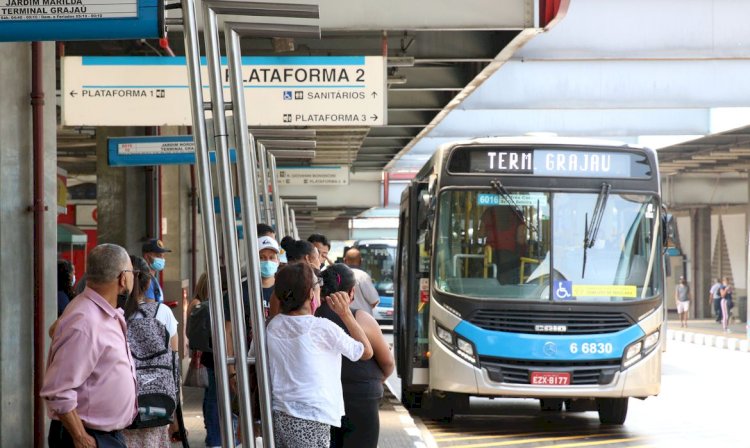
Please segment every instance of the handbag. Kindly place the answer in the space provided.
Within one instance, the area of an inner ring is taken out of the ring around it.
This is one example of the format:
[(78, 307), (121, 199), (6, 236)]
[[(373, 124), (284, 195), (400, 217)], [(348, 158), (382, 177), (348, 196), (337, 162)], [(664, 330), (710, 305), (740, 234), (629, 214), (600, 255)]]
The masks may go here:
[(201, 353), (200, 351), (194, 351), (191, 358), (191, 361), (188, 368), (183, 385), (186, 387), (197, 387), (204, 388), (208, 387), (208, 372), (205, 366), (200, 363)]

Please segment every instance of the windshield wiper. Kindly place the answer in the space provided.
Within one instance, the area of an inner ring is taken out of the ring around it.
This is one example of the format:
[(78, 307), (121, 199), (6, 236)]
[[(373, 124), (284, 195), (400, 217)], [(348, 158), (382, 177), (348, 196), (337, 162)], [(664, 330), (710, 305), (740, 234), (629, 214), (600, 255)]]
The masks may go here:
[(596, 202), (592, 215), (591, 223), (588, 222), (588, 212), (585, 216), (585, 232), (584, 232), (582, 273), (581, 277), (585, 278), (585, 273), (587, 257), (587, 250), (595, 244), (597, 235), (599, 230), (606, 206), (607, 201), (610, 193), (611, 185), (607, 183), (603, 183)]
[(525, 223), (526, 220), (523, 213), (515, 202), (510, 194), (507, 190), (502, 184), (499, 180), (494, 180), (490, 182), (490, 184), (506, 202), (510, 205), (513, 212), (516, 216), (520, 223)]

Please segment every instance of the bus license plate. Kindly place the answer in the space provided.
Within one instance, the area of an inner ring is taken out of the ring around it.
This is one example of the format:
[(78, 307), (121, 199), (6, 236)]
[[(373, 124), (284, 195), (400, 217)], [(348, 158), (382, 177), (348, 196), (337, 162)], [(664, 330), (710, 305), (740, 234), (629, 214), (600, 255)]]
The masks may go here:
[(531, 384), (534, 385), (559, 386), (565, 386), (570, 385), (570, 373), (564, 372), (531, 372)]

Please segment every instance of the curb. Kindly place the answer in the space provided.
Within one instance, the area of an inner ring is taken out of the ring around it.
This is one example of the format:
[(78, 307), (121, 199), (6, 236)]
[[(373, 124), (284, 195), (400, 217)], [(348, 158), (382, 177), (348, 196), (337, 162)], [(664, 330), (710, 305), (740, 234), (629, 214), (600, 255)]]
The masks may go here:
[(677, 330), (667, 330), (667, 336), (669, 340), (689, 343), (733, 351), (750, 352), (750, 342), (746, 339), (742, 339), (733, 337), (719, 336), (694, 332)]

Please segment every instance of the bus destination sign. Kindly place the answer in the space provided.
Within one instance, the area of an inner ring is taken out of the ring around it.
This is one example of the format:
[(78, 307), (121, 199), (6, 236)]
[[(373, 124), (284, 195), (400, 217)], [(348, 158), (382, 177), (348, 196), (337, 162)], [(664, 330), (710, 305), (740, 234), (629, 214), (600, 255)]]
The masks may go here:
[(585, 150), (505, 147), (475, 147), (455, 150), (448, 167), (450, 171), (456, 173), (499, 174), (518, 174), (538, 176), (578, 177), (622, 178), (650, 178), (651, 172), (647, 157), (643, 154), (628, 152), (614, 152)]

